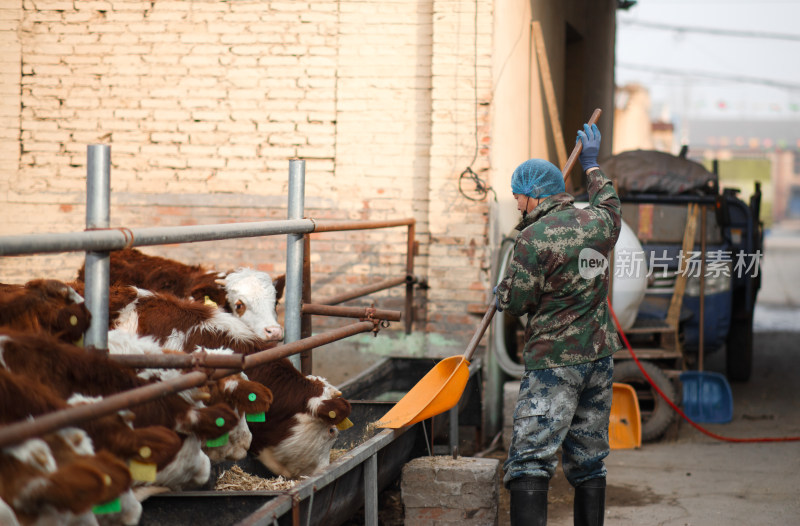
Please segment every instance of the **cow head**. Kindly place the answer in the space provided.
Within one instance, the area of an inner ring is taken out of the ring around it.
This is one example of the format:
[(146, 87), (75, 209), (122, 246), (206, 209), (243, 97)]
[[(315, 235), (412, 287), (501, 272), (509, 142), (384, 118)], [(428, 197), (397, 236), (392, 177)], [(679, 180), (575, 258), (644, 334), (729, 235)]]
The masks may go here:
[(255, 331), (258, 336), (268, 341), (278, 341), (283, 339), (283, 329), (277, 321), (276, 305), (283, 292), (284, 284), (283, 276), (273, 281), (269, 274), (264, 272), (246, 268), (241, 268), (217, 280), (218, 284), (224, 286), (226, 293), (227, 308)]

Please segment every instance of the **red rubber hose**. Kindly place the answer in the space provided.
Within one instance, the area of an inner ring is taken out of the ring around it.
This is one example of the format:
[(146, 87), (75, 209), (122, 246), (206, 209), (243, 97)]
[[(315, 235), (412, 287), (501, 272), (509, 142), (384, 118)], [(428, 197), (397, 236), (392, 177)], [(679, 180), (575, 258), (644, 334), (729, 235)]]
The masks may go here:
[(699, 425), (691, 419), (671, 400), (665, 395), (648, 374), (642, 366), (639, 360), (635, 354), (619, 322), (610, 302), (609, 301), (608, 306), (618, 331), (624, 343), (635, 362), (643, 374), (645, 378), (665, 402), (686, 421), (697, 430), (706, 435), (717, 440), (728, 442), (739, 443), (774, 442), (781, 442), (800, 441), (800, 436), (788, 437), (739, 438), (723, 436), (712, 432)]

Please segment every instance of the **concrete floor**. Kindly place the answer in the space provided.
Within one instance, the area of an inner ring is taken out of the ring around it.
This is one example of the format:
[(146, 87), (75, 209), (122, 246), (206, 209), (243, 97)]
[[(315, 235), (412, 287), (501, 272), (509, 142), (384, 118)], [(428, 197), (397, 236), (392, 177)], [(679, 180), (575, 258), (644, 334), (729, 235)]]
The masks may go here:
[[(769, 443), (727, 443), (707, 437), (685, 422), (680, 424), (675, 438), (647, 444), (637, 450), (614, 450), (606, 461), (609, 470), (606, 513), (606, 525), (716, 526), (721, 525), (800, 525), (800, 441)], [(732, 385), (734, 400), (734, 418), (729, 424), (702, 424), (715, 433), (736, 438), (800, 436), (800, 398), (797, 394), (800, 354), (800, 332), (773, 332), (758, 332), (755, 337), (756, 354), (753, 377), (746, 383)], [(559, 468), (551, 486), (548, 524), (552, 526), (572, 525), (572, 490)], [(507, 501), (501, 504), (500, 526), (508, 523)], [(708, 362), (711, 369), (720, 368), (718, 359)]]

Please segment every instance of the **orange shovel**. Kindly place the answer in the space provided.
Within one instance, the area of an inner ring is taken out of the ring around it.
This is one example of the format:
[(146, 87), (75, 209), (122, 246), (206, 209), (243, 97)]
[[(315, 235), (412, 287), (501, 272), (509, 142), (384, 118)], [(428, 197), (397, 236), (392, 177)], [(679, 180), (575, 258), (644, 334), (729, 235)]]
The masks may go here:
[(492, 304), (486, 312), (476, 332), (469, 343), (463, 356), (452, 356), (442, 360), (430, 371), (389, 411), (378, 422), (378, 427), (397, 429), (404, 426), (411, 425), (449, 410), (457, 404), (469, 379), (469, 361), (472, 357), (496, 310), (496, 306)]
[[(438, 363), (389, 411), (376, 423), (378, 427), (395, 429), (414, 424), (447, 411), (456, 405), (461, 397), (469, 377), (469, 363), (497, 308), (493, 303), (487, 310), (476, 332), (473, 336), (463, 356), (454, 356), (446, 358)], [(578, 140), (563, 170), (565, 181), (582, 150), (582, 143)], [(590, 126), (596, 123), (601, 113), (599, 107), (593, 113), (588, 123)]]

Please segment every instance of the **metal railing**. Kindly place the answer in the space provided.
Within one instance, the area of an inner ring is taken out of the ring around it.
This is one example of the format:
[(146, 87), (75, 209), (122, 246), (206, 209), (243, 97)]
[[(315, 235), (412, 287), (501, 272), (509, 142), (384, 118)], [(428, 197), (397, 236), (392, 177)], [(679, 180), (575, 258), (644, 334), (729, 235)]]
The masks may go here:
[[(107, 355), (109, 361), (131, 367), (158, 367), (195, 369), (178, 377), (113, 395), (96, 402), (49, 413), (27, 421), (0, 426), (0, 448), (68, 426), (78, 424), (184, 390), (284, 357), (291, 357), (295, 366), (310, 374), (311, 359), (301, 364), (296, 355), (343, 338), (370, 331), (377, 332), (384, 322), (401, 320), (401, 313), (382, 309), (332, 306), (339, 303), (405, 284), (405, 331), (410, 334), (413, 320), (413, 287), (421, 281), (414, 275), (415, 237), (415, 219), (364, 221), (318, 220), (303, 218), (303, 204), (305, 165), (303, 160), (290, 160), (288, 220), (149, 228), (110, 228), (110, 147), (106, 145), (89, 145), (87, 152), (87, 189), (86, 232), (0, 236), (0, 256), (85, 251), (85, 301), (93, 319), (85, 337), (86, 346), (107, 349), (110, 264), (109, 251), (131, 247), (219, 240), (287, 234), (287, 253), (285, 315), (285, 344), (246, 356), (219, 356), (203, 354), (164, 357)], [(408, 229), (405, 276), (386, 280), (338, 295), (316, 304), (310, 304), (310, 233), (400, 227)], [(365, 481), (365, 504), (367, 524), (377, 526), (377, 452), (405, 431), (388, 429), (358, 449), (357, 457), (325, 474), (325, 481), (316, 480), (317, 487), (334, 481), (340, 473), (363, 465)], [(259, 517), (271, 520), (297, 505), (295, 501), (308, 493), (313, 497), (314, 487), (298, 486), (288, 499), (280, 497), (245, 522), (259, 523)], [(360, 318), (359, 322), (311, 336), (310, 315), (328, 315)]]

